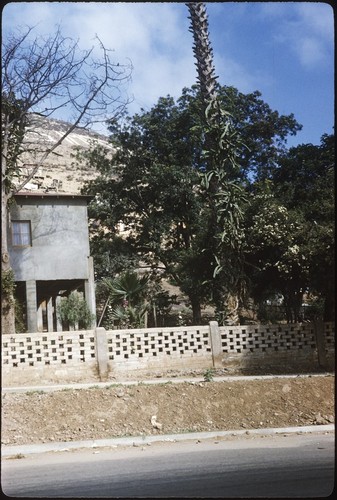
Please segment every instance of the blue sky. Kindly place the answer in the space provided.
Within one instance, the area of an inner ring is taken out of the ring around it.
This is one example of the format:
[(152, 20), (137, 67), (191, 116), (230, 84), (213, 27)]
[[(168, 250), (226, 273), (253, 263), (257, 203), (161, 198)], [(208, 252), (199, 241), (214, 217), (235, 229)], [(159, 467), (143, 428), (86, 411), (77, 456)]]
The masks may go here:
[[(304, 129), (288, 141), (289, 146), (305, 143), (319, 144), (322, 133), (333, 133), (334, 117), (334, 31), (333, 8), (326, 2), (206, 2), (211, 43), (213, 48), (216, 72), (220, 84), (235, 86), (240, 92), (247, 93), (257, 90), (262, 93), (262, 99), (281, 114), (293, 114)], [(54, 32), (57, 24), (61, 25), (62, 34), (79, 40), (81, 49), (89, 49), (93, 44), (93, 38), (98, 35), (106, 47), (114, 50), (114, 59), (122, 64), (131, 59), (133, 66), (132, 80), (126, 89), (134, 101), (128, 106), (131, 114), (139, 111), (141, 107), (149, 110), (161, 96), (171, 95), (176, 98), (180, 96), (183, 87), (188, 87), (196, 82), (196, 71), (192, 48), (192, 35), (189, 31), (188, 10), (184, 3), (158, 2), (8, 2), (2, 12), (2, 35), (19, 27), (36, 26), (34, 34), (46, 34)]]

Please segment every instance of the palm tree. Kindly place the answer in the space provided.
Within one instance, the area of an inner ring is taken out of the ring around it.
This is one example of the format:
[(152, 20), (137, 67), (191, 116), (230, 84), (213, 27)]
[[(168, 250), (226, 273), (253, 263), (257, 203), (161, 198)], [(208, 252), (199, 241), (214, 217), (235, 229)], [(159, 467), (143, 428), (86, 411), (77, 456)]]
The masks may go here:
[[(241, 288), (237, 275), (242, 274), (237, 272), (241, 265), (239, 248), (241, 232), (240, 224), (242, 217), (240, 207), (241, 200), (244, 199), (241, 189), (231, 178), (236, 168), (236, 149), (234, 145), (236, 138), (236, 133), (232, 126), (231, 117), (222, 107), (218, 95), (218, 84), (216, 79), (213, 58), (213, 52), (209, 38), (208, 19), (204, 2), (187, 2), (191, 24), (190, 29), (194, 40), (193, 51), (195, 56), (201, 95), (203, 103), (204, 131), (204, 149), (207, 153), (206, 160), (206, 170), (203, 181), (203, 185), (208, 193), (211, 213), (208, 223), (212, 228), (214, 236), (212, 250), (214, 262), (213, 287), (215, 277), (222, 275), (225, 267), (225, 274), (235, 286), (227, 286), (227, 292), (219, 295), (219, 282), (215, 287), (214, 297), (218, 295), (217, 308), (220, 316), (235, 324), (239, 321), (237, 312), (239, 303), (237, 289)], [(239, 265), (232, 269), (228, 269), (228, 258), (223, 258), (228, 251), (223, 244), (224, 240), (230, 240), (231, 250), (235, 248), (236, 258), (231, 260)], [(228, 202), (229, 198), (234, 201), (231, 209)]]
[(127, 271), (114, 279), (104, 277), (102, 281), (107, 291), (108, 295), (99, 323), (100, 324), (106, 309), (109, 303), (114, 306), (110, 314), (111, 318), (117, 321), (120, 326), (137, 328), (144, 325), (145, 318), (148, 307), (145, 301), (146, 293), (149, 279), (149, 275), (138, 276), (136, 272)]
[(149, 279), (148, 275), (143, 275), (140, 278), (136, 272), (127, 271), (120, 276), (119, 276), (114, 279), (107, 278), (103, 279), (104, 283), (106, 284), (112, 299), (117, 300), (127, 301), (129, 305), (135, 305), (143, 300)]
[(190, 31), (192, 32), (194, 40), (193, 50), (197, 63), (198, 79), (202, 96), (205, 106), (212, 100), (217, 97), (217, 84), (213, 60), (213, 53), (209, 39), (208, 24), (208, 19), (205, 4), (201, 2), (188, 2), (186, 4), (189, 10), (191, 23)]

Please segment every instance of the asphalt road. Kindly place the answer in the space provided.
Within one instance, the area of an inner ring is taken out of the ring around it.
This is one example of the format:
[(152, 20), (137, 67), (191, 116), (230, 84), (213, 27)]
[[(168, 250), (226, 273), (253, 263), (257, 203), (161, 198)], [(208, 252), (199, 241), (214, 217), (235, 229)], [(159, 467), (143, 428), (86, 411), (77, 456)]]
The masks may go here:
[(230, 440), (226, 439), (154, 444), (142, 447), (73, 451), (33, 455), (20, 459), (3, 459), (2, 464), (2, 491), (9, 497), (89, 498), (144, 497), (206, 498), (309, 497), (317, 498), (331, 495), (334, 485), (334, 433), (318, 434), (237, 438)]

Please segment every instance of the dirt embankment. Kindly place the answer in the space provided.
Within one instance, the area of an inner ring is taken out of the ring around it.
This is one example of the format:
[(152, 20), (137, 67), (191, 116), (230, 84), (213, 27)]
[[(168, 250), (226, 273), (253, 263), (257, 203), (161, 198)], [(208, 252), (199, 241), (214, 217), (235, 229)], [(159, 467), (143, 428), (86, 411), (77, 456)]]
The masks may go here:
[(52, 392), (5, 393), (2, 397), (2, 445), (12, 445), (58, 441), (74, 441), (128, 436), (226, 430), (314, 425), (320, 425), (334, 422), (334, 375), (323, 376), (287, 378), (276, 378), (264, 380), (239, 380), (202, 382), (198, 381), (192, 382), (127, 385), (112, 385), (105, 388), (69, 389)]

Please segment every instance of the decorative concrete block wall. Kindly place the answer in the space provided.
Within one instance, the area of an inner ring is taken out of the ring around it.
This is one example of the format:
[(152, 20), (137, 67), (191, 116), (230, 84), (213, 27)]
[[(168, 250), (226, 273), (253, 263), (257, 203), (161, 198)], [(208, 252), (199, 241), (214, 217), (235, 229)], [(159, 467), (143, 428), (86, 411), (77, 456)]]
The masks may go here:
[(223, 354), (222, 361), (224, 365), (241, 367), (242, 369), (255, 368), (260, 367), (262, 362), (267, 369), (277, 366), (284, 369), (296, 369), (296, 367), (309, 368), (318, 365), (318, 357), (316, 341), (315, 326), (311, 323), (303, 323), (301, 324), (271, 325), (256, 325), (225, 327), (220, 328), (222, 350)]
[(73, 332), (36, 333), (17, 334), (13, 336), (7, 335), (2, 335), (2, 377), (3, 385), (19, 385), (57, 383), (65, 380), (77, 382), (92, 379), (97, 373), (97, 367), (95, 345), (95, 336), (93, 331), (71, 331)]
[(109, 372), (126, 374), (136, 369), (139, 374), (152, 370), (190, 369), (207, 368), (212, 365), (212, 355), (210, 341), (210, 332), (209, 325), (203, 326), (163, 328), (118, 330), (107, 331), (108, 360)]
[(323, 336), (324, 342), (323, 348), (325, 352), (326, 356), (327, 365), (332, 368), (334, 368), (335, 364), (335, 323), (331, 322), (327, 322), (323, 324), (324, 334)]
[(273, 352), (306, 348), (311, 349), (316, 349), (316, 343), (313, 325), (305, 323), (298, 325), (276, 325), (272, 326), (266, 325), (256, 325), (229, 327), (220, 327), (223, 353), (233, 354), (234, 353), (240, 354), (245, 352)]
[(218, 368), (235, 368), (237, 372), (247, 373), (258, 370), (259, 373), (308, 371), (334, 368), (335, 323), (316, 322), (293, 325), (259, 325), (219, 327), (216, 321), (208, 325), (188, 327), (113, 330), (107, 331), (103, 328), (86, 331), (31, 333), (2, 336), (2, 378), (3, 386), (30, 385), (40, 385), (77, 382), (93, 382), (101, 380), (114, 380), (130, 378), (139, 379), (144, 375), (155, 376), (174, 370), (188, 371), (213, 367)]

